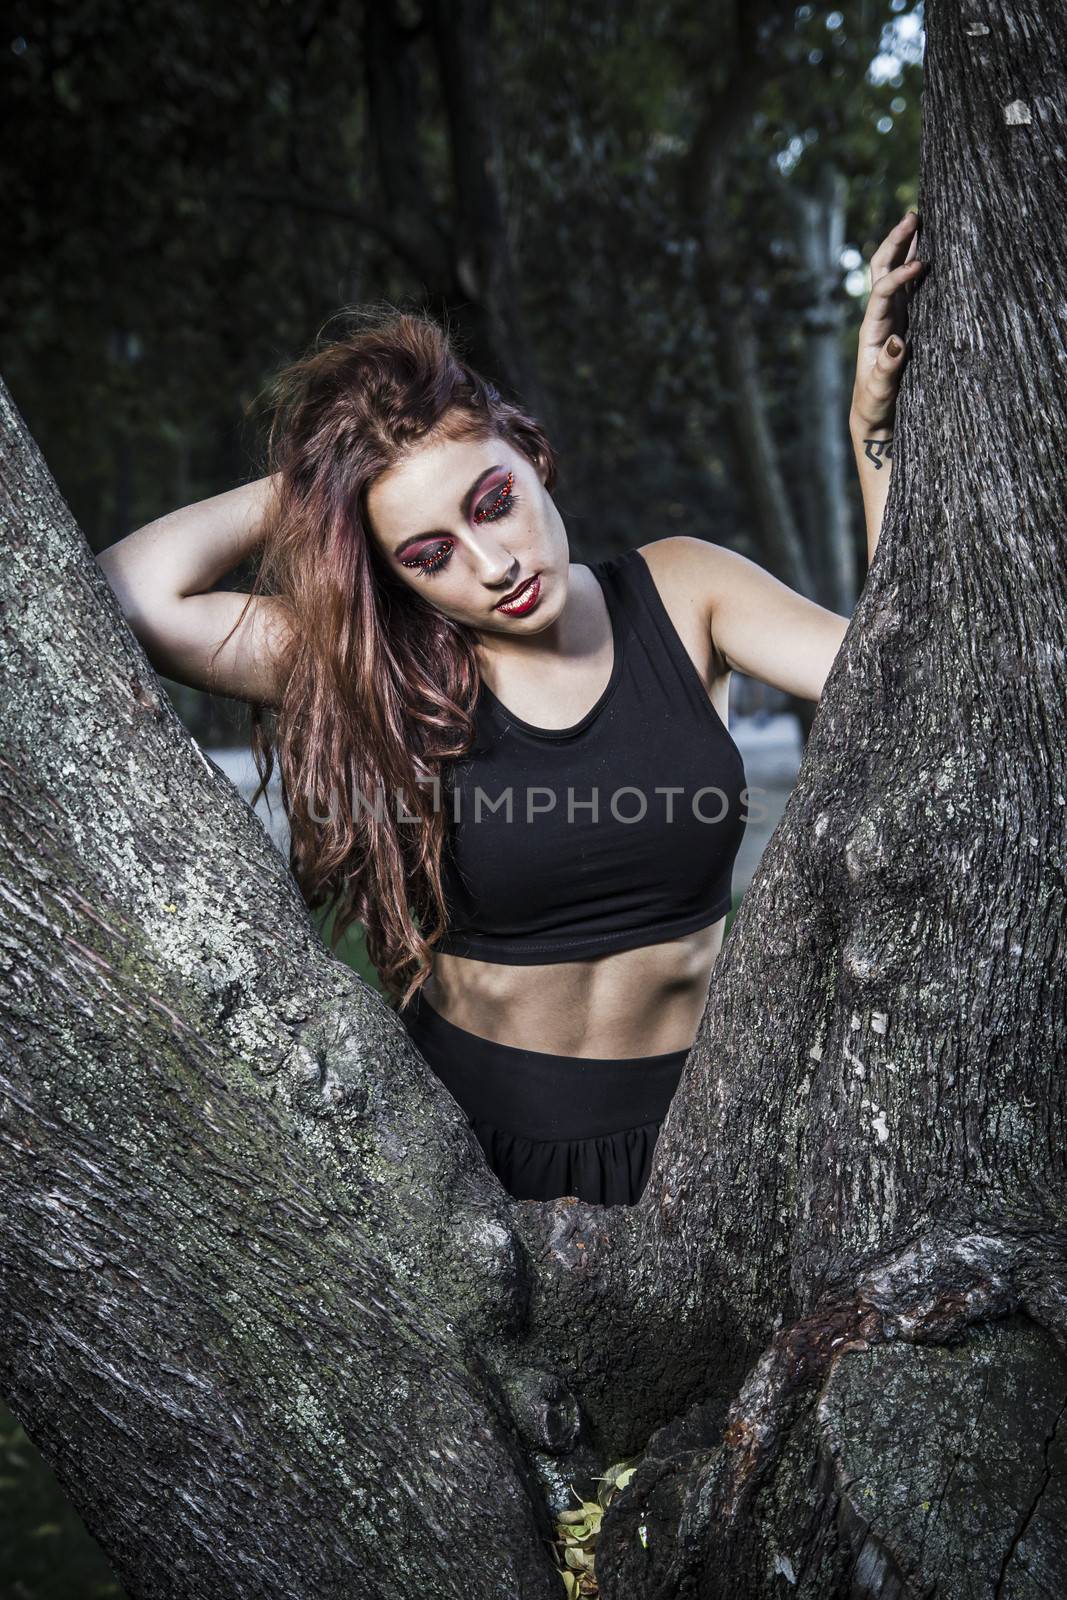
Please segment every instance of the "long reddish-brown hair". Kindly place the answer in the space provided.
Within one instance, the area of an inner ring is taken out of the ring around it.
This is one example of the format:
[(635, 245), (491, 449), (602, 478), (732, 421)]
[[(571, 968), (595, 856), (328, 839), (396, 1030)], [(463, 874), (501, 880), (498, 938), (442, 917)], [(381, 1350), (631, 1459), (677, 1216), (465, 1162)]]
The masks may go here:
[(447, 924), (440, 866), (450, 812), (445, 763), (471, 750), (479, 679), (474, 629), (451, 619), (392, 573), (368, 530), (367, 492), (376, 479), (424, 441), (502, 438), (544, 472), (548, 491), (557, 479), (557, 459), (539, 424), (460, 358), (451, 334), (427, 313), (378, 303), (341, 314), (348, 327), (340, 337), (319, 337), (305, 354), (276, 373), (265, 391), (269, 404), (266, 471), (274, 476), (275, 493), (263, 520), (261, 553), (252, 593), (278, 596), (290, 625), (283, 667), (284, 690), (276, 708), (253, 704), (251, 743), (263, 793), (277, 761), (290, 833), (290, 865), (309, 909), (333, 906), (332, 947), (356, 919), (364, 926), (367, 952), (392, 1003), (405, 1007), (432, 970), (431, 948)]

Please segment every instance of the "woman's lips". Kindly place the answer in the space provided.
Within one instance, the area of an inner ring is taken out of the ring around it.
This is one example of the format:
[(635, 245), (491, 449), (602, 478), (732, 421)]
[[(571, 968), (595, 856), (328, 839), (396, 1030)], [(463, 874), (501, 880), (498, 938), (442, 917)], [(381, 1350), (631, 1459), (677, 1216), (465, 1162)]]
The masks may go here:
[(529, 608), (535, 603), (540, 591), (540, 573), (537, 573), (516, 591), (511, 598), (498, 603), (494, 609), (511, 614), (524, 611)]

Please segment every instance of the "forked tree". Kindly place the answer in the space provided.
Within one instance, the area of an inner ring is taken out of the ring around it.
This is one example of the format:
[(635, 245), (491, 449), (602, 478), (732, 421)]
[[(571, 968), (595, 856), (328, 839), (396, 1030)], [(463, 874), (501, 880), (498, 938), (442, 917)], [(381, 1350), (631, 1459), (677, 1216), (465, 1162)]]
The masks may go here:
[(886, 523), (871, 571), (826, 686), (796, 786), (730, 932), (641, 1203), (630, 1209), (512, 1201), (488, 1170), (464, 1117), (379, 996), (324, 948), (281, 856), (176, 718), (10, 400), (4, 396), (0, 730), (0, 1387), (136, 1600), (561, 1596), (550, 1548), (553, 1515), (612, 1461), (640, 1458), (603, 1520), (595, 1568), (607, 1600), (703, 1596), (1028, 1596), (1067, 1594), (1067, 1196), (1065, 1188), (1067, 585), (1064, 556), (1067, 401), (1067, 15), (1056, 0), (940, 0), (929, 8), (920, 208), (928, 272), (915, 300)]

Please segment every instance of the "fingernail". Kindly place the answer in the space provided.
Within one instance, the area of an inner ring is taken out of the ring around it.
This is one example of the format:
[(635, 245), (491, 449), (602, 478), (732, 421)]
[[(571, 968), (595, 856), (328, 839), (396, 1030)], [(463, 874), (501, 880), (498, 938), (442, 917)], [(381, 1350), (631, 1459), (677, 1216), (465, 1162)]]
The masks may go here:
[(894, 358), (898, 357), (901, 353), (903, 348), (902, 344), (895, 336), (891, 336), (887, 342), (887, 349), (889, 354)]

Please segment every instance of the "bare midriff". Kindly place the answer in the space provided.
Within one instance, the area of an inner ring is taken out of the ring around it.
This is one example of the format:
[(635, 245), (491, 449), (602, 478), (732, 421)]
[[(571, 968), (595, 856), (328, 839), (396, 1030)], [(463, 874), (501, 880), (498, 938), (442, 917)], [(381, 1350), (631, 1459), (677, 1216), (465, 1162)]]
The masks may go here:
[(638, 1058), (691, 1048), (705, 1006), (712, 969), (722, 947), (725, 916), (709, 926), (673, 940), (578, 961), (536, 965), (506, 965), (440, 953), (422, 990), (429, 1005), (448, 1021), (469, 1032), (501, 1044), (560, 1055), (594, 1058)]

